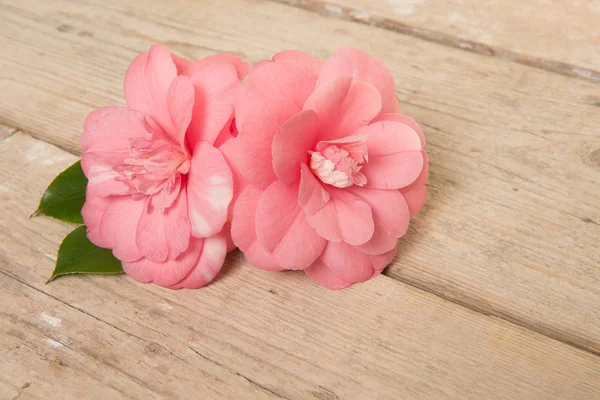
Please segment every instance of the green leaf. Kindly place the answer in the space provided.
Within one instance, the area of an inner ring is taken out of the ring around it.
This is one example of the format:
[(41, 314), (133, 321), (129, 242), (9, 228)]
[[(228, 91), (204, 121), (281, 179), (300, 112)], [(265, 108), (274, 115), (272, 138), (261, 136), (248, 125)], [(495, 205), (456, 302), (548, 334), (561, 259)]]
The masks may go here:
[(85, 192), (87, 183), (87, 179), (82, 170), (80, 161), (68, 168), (56, 177), (46, 190), (40, 202), (38, 209), (32, 216), (39, 214), (45, 215), (67, 222), (77, 224), (82, 224), (81, 210), (85, 201)]
[(91, 243), (86, 235), (86, 226), (80, 226), (70, 233), (63, 241), (59, 249), (56, 267), (51, 277), (48, 281), (49, 282), (62, 275), (82, 273), (85, 274), (114, 274), (123, 273), (121, 262), (113, 256), (111, 250), (100, 248)]

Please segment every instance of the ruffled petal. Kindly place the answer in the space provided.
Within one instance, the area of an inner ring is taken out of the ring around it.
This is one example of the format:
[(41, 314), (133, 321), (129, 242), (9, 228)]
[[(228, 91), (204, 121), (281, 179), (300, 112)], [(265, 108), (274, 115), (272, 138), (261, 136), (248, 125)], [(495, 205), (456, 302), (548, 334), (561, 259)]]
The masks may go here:
[(189, 275), (192, 270), (197, 264), (203, 249), (203, 239), (192, 238), (188, 249), (182, 253), (175, 259), (167, 259), (163, 262), (155, 262), (145, 257), (133, 262), (122, 262), (124, 271), (134, 279), (141, 283), (152, 282), (161, 286), (168, 287), (177, 283)]
[(304, 106), (304, 110), (314, 110), (318, 115), (322, 132), (320, 140), (332, 140), (351, 135), (357, 130), (366, 126), (379, 112), (381, 108), (381, 96), (377, 89), (368, 83), (357, 81), (350, 77), (339, 77), (325, 83), (317, 88), (308, 99)]
[(361, 245), (355, 246), (358, 250), (366, 254), (371, 255), (379, 255), (387, 252), (396, 247), (398, 241), (398, 237), (387, 233), (381, 229), (375, 229), (374, 233), (371, 239), (366, 243)]
[(396, 253), (396, 247), (389, 251), (383, 254), (374, 256), (365, 254), (358, 250), (354, 247), (342, 242), (338, 243), (329, 242), (321, 257), (324, 264), (328, 267), (330, 271), (341, 279), (353, 283), (366, 281), (379, 274), (392, 260)]
[(194, 88), (189, 78), (184, 76), (179, 76), (173, 80), (167, 95), (167, 104), (172, 130), (171, 134), (176, 143), (178, 143), (187, 156), (189, 153), (186, 144), (186, 133), (192, 119), (192, 111), (194, 108)]
[(137, 227), (136, 242), (138, 247), (144, 256), (154, 262), (163, 262), (167, 259), (175, 259), (189, 247), (191, 232), (190, 221), (188, 217), (188, 202), (185, 190), (181, 190), (178, 196), (172, 205), (162, 213), (159, 208), (149, 205), (150, 198), (147, 199)]
[(379, 273), (391, 263), (395, 256), (397, 252), (397, 246), (391, 250), (383, 254), (370, 256), (373, 267), (375, 271), (374, 276), (375, 276)]
[(370, 205), (373, 214), (374, 224), (374, 236), (366, 243), (357, 247), (359, 250), (368, 254), (381, 254), (389, 251), (396, 246), (397, 239), (405, 234), (408, 228), (410, 220), (410, 216), (409, 207), (406, 202), (404, 196), (395, 190), (382, 190), (363, 188), (354, 186), (348, 189), (352, 193)]
[(420, 174), (424, 166), (424, 156), (422, 151), (411, 151), (373, 157), (369, 157), (369, 164), (364, 164), (361, 171), (367, 179), (366, 187), (381, 189), (399, 189), (407, 186), (414, 182)]
[(222, 153), (207, 142), (198, 142), (194, 150), (187, 182), (187, 194), (189, 217), (191, 223), (192, 233), (195, 237), (207, 237), (212, 236), (220, 232), (227, 219), (229, 205), (233, 197), (233, 178), (232, 173)]
[(321, 210), (330, 199), (330, 194), (326, 191), (310, 169), (306, 164), (301, 164), (301, 174), (298, 198), (298, 203), (299, 205), (307, 216), (312, 215)]
[(145, 200), (134, 200), (129, 196), (111, 196), (100, 221), (99, 233), (103, 244), (112, 249), (115, 257), (124, 262), (129, 262), (137, 260), (143, 256), (143, 254), (137, 245), (136, 238), (140, 217), (144, 209)]
[(342, 242), (335, 243), (330, 241), (321, 255), (321, 259), (333, 273), (342, 279), (349, 282), (361, 282), (369, 279), (373, 275), (374, 267), (371, 257), (359, 251), (349, 244)]
[(236, 102), (236, 119), (238, 131), (242, 131), (247, 117), (255, 114), (265, 107), (264, 100), (270, 98), (280, 98), (292, 103), (297, 110), (301, 110), (306, 100), (310, 95), (315, 87), (316, 79), (311, 72), (300, 66), (286, 61), (270, 62), (262, 64), (259, 68), (254, 67), (247, 81), (243, 86)]
[(352, 282), (346, 281), (340, 278), (331, 271), (321, 260), (317, 260), (308, 268), (304, 270), (305, 273), (311, 280), (319, 285), (331, 290), (337, 290), (346, 288), (352, 285)]
[(278, 53), (273, 56), (273, 61), (286, 61), (300, 66), (304, 68), (310, 72), (316, 79), (320, 74), (324, 63), (320, 60), (312, 55), (308, 54), (308, 53), (296, 50), (287, 50)]
[(241, 141), (236, 139), (231, 139), (226, 142), (219, 148), (231, 170), (233, 181), (233, 196), (229, 206), (228, 215), (228, 220), (231, 220), (232, 210), (238, 197), (247, 184), (248, 184), (241, 170), (239, 163), (239, 161), (243, 156), (245, 149), (241, 147)]
[(107, 248), (111, 248), (111, 241), (104, 240), (100, 232), (100, 226), (102, 217), (110, 202), (110, 198), (104, 197), (105, 196), (92, 195), (88, 189), (86, 192), (86, 200), (82, 208), (81, 213), (88, 237), (91, 242), (100, 247)]
[(352, 48), (344, 48), (339, 50), (326, 61), (321, 71), (317, 84), (318, 86), (341, 76), (349, 76), (369, 83), (376, 87), (381, 94), (382, 102), (381, 113), (400, 113), (400, 106), (396, 96), (395, 89), (394, 80), (388, 68), (382, 61), (375, 57), (369, 56), (361, 50)]
[(374, 230), (374, 223), (371, 208), (368, 204), (353, 194), (346, 190), (329, 187), (327, 190), (332, 198), (316, 213), (307, 217), (309, 223), (321, 237), (333, 242), (338, 242), (343, 241), (350, 244), (359, 245), (366, 243), (373, 236)]
[(128, 107), (152, 117), (170, 137), (176, 138), (177, 129), (174, 125), (169, 111), (168, 92), (171, 84), (177, 75), (177, 69), (167, 48), (161, 45), (153, 45), (149, 52), (138, 55), (131, 64), (126, 74), (124, 87), (125, 97)]
[(358, 132), (368, 135), (367, 142), (369, 161), (363, 165), (362, 172), (367, 179), (367, 187), (382, 189), (397, 189), (408, 186), (417, 179), (426, 164), (425, 153), (421, 151), (422, 143), (420, 136), (413, 128), (403, 123), (387, 120), (374, 123)]
[[(84, 131), (81, 136), (79, 142), (81, 148), (84, 154), (91, 153), (101, 159), (104, 165), (116, 166), (121, 164), (124, 159), (131, 156), (130, 139), (135, 138), (150, 138), (152, 129), (147, 118), (143, 113), (123, 107), (103, 107), (92, 112), (88, 115), (84, 124)], [(87, 172), (85, 168), (83, 172)]]
[(396, 121), (380, 121), (372, 124), (365, 128), (360, 130), (360, 132), (367, 135), (367, 142), (368, 154), (370, 159), (377, 156), (413, 151), (420, 151), (422, 148), (421, 139), (417, 132), (407, 125)]
[(227, 239), (224, 234), (220, 234), (205, 239), (198, 262), (194, 266), (190, 273), (184, 279), (169, 287), (172, 289), (178, 289), (185, 288), (192, 289), (201, 287), (213, 281), (223, 267), (227, 252)]
[(296, 105), (289, 100), (281, 98), (269, 98), (261, 101), (261, 107), (257, 108), (255, 113), (247, 118), (236, 140), (240, 141), (240, 146), (243, 150), (237, 159), (236, 163), (247, 181), (263, 189), (270, 185), (276, 178), (273, 168), (272, 157), (272, 148), (273, 138), (281, 125), (300, 110)]
[(189, 76), (193, 75), (195, 69), (210, 64), (227, 64), (233, 66), (236, 70), (238, 78), (240, 81), (247, 75), (250, 69), (250, 64), (242, 61), (240, 57), (232, 54), (218, 54), (207, 57), (195, 62), (189, 60), (171, 53), (171, 56), (177, 68), (178, 75), (184, 75)]
[(424, 185), (419, 185), (415, 186), (411, 184), (409, 187), (399, 190), (404, 197), (410, 211), (410, 215), (413, 216), (417, 214), (421, 209), (425, 203), (427, 195), (427, 191)]
[(425, 146), (426, 140), (424, 135), (420, 127), (416, 121), (409, 117), (405, 115), (401, 114), (397, 114), (391, 113), (393, 114), (381, 114), (373, 121), (394, 121), (402, 123), (412, 128), (419, 136), (421, 138), (422, 148)]
[(243, 189), (234, 206), (232, 222), (231, 235), (234, 242), (245, 255), (248, 262), (253, 265), (259, 268), (270, 271), (281, 271), (282, 269), (275, 261), (272, 254), (265, 249), (257, 240), (256, 229), (256, 211), (258, 203), (263, 191), (250, 184)]
[(429, 174), (428, 154), (423, 150), (424, 166), (419, 176), (413, 183), (399, 190), (404, 196), (410, 210), (411, 216), (417, 214), (425, 203), (427, 192), (424, 184), (427, 182)]
[(295, 182), (300, 179), (300, 165), (309, 162), (309, 150), (314, 149), (317, 141), (316, 139), (319, 132), (318, 127), (318, 119), (316, 113), (311, 110), (305, 110), (295, 115), (286, 121), (275, 134), (272, 145), (272, 163), (274, 172), (281, 181), (287, 184)]
[(275, 181), (264, 191), (259, 200), (256, 212), (256, 228), (258, 241), (267, 251), (272, 252), (275, 262), (285, 269), (303, 269), (308, 267), (318, 258), (326, 244), (326, 240), (317, 234), (307, 221), (303, 211), (298, 205), (298, 185), (286, 185), (279, 181)]
[(190, 78), (193, 84), (195, 95), (193, 113), (194, 117), (187, 132), (187, 140), (189, 145), (192, 150), (200, 140), (213, 144), (220, 133), (230, 120), (234, 109), (235, 99), (240, 83), (236, 69), (232, 64), (202, 62), (195, 64), (191, 70)]
[(83, 153), (81, 160), (81, 166), (88, 180), (86, 190), (88, 197), (95, 196), (101, 196), (124, 195), (131, 192), (130, 188), (126, 183), (122, 181), (119, 173), (115, 171), (113, 165), (106, 162), (100, 157), (92, 153)]

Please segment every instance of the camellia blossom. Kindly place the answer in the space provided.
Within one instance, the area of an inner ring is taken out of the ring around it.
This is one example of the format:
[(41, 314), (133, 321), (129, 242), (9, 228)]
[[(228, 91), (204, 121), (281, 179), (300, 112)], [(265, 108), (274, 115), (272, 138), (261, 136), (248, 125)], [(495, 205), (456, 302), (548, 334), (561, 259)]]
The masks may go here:
[(224, 154), (232, 164), (237, 181), (247, 182), (233, 208), (232, 240), (245, 254), (250, 263), (265, 270), (303, 270), (314, 282), (331, 289), (340, 289), (376, 276), (395, 257), (398, 238), (405, 234), (411, 217), (421, 209), (426, 197), (425, 183), (428, 175), (424, 136), (416, 122), (401, 113), (391, 73), (381, 61), (356, 49), (341, 49), (324, 63), (312, 56), (299, 51), (285, 51), (274, 56), (272, 61), (263, 61), (253, 68), (236, 101), (235, 121), (239, 136), (228, 142)]
[(223, 266), (228, 244), (228, 231), (225, 227), (233, 194), (232, 172), (219, 148), (229, 138), (235, 98), (242, 79), (250, 68), (234, 55), (216, 55), (194, 62), (172, 55), (164, 46), (154, 45), (149, 52), (138, 55), (127, 70), (124, 88), (127, 107), (105, 107), (88, 114), (80, 144), (83, 151), (82, 167), (88, 179), (85, 204), (82, 213), (89, 239), (98, 246), (112, 249), (113, 254), (121, 261), (125, 272), (139, 282), (151, 282), (171, 288), (196, 288), (211, 282)]

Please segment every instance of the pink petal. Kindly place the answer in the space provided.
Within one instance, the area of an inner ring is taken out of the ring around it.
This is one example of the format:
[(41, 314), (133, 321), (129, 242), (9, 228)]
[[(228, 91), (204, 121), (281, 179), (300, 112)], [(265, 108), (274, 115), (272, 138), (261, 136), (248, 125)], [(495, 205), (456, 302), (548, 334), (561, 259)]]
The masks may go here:
[[(375, 271), (381, 271), (390, 264), (396, 255), (397, 251), (397, 246), (388, 252), (380, 255), (370, 256), (373, 267)], [(377, 272), (373, 275), (376, 276)]]
[(308, 223), (302, 210), (298, 205), (298, 185), (286, 185), (279, 181), (275, 181), (264, 191), (259, 200), (256, 212), (256, 227), (258, 242), (268, 251), (272, 252), (276, 263), (285, 269), (303, 269), (308, 267), (318, 258), (326, 244), (326, 240), (319, 236)]
[(136, 242), (138, 247), (144, 256), (154, 262), (164, 262), (167, 258), (171, 259), (175, 259), (189, 247), (191, 232), (190, 222), (188, 216), (188, 201), (185, 189), (181, 190), (175, 202), (166, 210), (162, 212), (156, 207), (149, 205), (150, 198), (146, 199), (146, 204), (137, 226)]
[(327, 189), (332, 198), (325, 204), (323, 208), (314, 214), (307, 217), (309, 223), (321, 237), (333, 242), (343, 241), (355, 245), (365, 244), (373, 236), (374, 228), (374, 223), (371, 208), (368, 204), (346, 190), (330, 187)]
[(308, 99), (304, 106), (304, 110), (313, 110), (318, 114), (322, 133), (321, 140), (332, 140), (351, 135), (357, 130), (366, 126), (379, 112), (381, 108), (381, 96), (375, 87), (367, 83), (354, 80), (350, 77), (339, 77), (325, 83), (318, 87)]
[(237, 249), (237, 247), (233, 241), (231, 235), (231, 223), (227, 222), (219, 235), (223, 235), (226, 239), (227, 243), (227, 253), (228, 253), (236, 249)]
[(250, 70), (248, 74), (248, 76), (249, 80), (251, 76), (260, 68), (265, 65), (269, 64), (273, 62), (272, 60), (261, 60), (253, 65)]
[(189, 214), (192, 230), (192, 234), (196, 237), (207, 237), (212, 236), (220, 232), (227, 219), (228, 208), (233, 196), (233, 178), (232, 173), (222, 153), (207, 142), (198, 142), (194, 150), (187, 182), (187, 193)]
[(358, 247), (359, 250), (368, 254), (381, 254), (389, 251), (396, 246), (397, 239), (405, 234), (408, 228), (410, 220), (410, 215), (409, 208), (402, 194), (395, 190), (381, 190), (355, 187), (347, 189), (352, 193), (370, 205), (373, 214), (374, 226), (374, 235), (368, 242)]
[(423, 158), (423, 164), (424, 164), (422, 169), (421, 172), (417, 178), (409, 187), (412, 186), (418, 186), (423, 185), (428, 181), (429, 171), (429, 166), (427, 153), (424, 151), (422, 152)]
[[(92, 112), (88, 115), (84, 124), (84, 130), (79, 142), (81, 148), (84, 154), (92, 153), (100, 159), (104, 165), (116, 166), (121, 164), (124, 159), (131, 156), (130, 143), (130, 138), (149, 138), (150, 134), (145, 115), (137, 111), (122, 107), (103, 107)], [(85, 165), (81, 165), (86, 173)], [(93, 165), (96, 163), (91, 163), (87, 165)]]
[(366, 187), (380, 189), (399, 189), (407, 186), (414, 182), (420, 174), (424, 165), (424, 158), (422, 150), (406, 152), (386, 155), (369, 157), (369, 164), (363, 164), (362, 172), (367, 179)]
[(425, 137), (418, 123), (411, 118), (405, 115), (392, 113), (390, 114), (380, 114), (376, 119), (376, 121), (386, 121), (386, 120), (399, 122), (409, 126), (418, 134), (421, 139), (422, 147), (424, 147), (426, 142)]
[(272, 271), (281, 271), (282, 269), (274, 260), (272, 254), (263, 248), (263, 246), (257, 241), (256, 228), (256, 209), (261, 195), (264, 192), (249, 183), (244, 189), (236, 201), (233, 212), (231, 235), (234, 242), (245, 255), (249, 263), (261, 269)]
[(340, 242), (336, 243), (330, 241), (321, 256), (321, 259), (334, 274), (346, 281), (354, 283), (368, 280), (373, 275), (374, 269), (371, 257), (357, 250), (352, 246), (346, 243)]
[(238, 130), (241, 132), (247, 117), (256, 113), (265, 107), (264, 100), (268, 98), (277, 98), (288, 101), (295, 105), (297, 110), (302, 109), (303, 105), (314, 89), (316, 80), (312, 73), (300, 66), (286, 61), (264, 63), (258, 68), (254, 68), (240, 92), (239, 98), (236, 102), (236, 118)]
[(427, 195), (427, 191), (424, 185), (415, 186), (411, 185), (408, 187), (400, 190), (400, 191), (404, 197), (410, 211), (410, 215), (413, 216), (417, 214), (421, 209), (425, 203)]
[(171, 55), (177, 67), (178, 74), (190, 76), (194, 73), (195, 69), (210, 64), (227, 64), (231, 65), (236, 69), (237, 75), (239, 80), (243, 79), (248, 73), (250, 69), (250, 64), (243, 62), (239, 57), (232, 54), (218, 54), (207, 57), (195, 62), (189, 60), (178, 56), (172, 53)]
[(273, 57), (273, 61), (287, 61), (295, 64), (301, 66), (313, 74), (316, 79), (320, 75), (323, 64), (325, 63), (312, 55), (301, 51), (295, 50), (288, 50), (275, 54)]
[(98, 156), (92, 153), (83, 153), (81, 160), (82, 169), (88, 180), (87, 189), (88, 196), (92, 196), (96, 195), (101, 196), (124, 195), (131, 192), (130, 187), (120, 179), (120, 174), (115, 171), (113, 165), (108, 163)]
[(228, 214), (229, 218), (232, 214), (232, 210), (238, 197), (247, 184), (247, 182), (239, 166), (239, 161), (243, 156), (244, 149), (241, 146), (241, 141), (237, 139), (231, 139), (226, 142), (219, 148), (231, 170), (233, 181), (233, 196), (229, 206)]
[(393, 154), (411, 151), (420, 151), (422, 148), (421, 140), (418, 134), (409, 125), (394, 121), (380, 121), (370, 125), (359, 131), (362, 133), (368, 135), (367, 142), (368, 154), (370, 158), (376, 156)]
[(423, 150), (424, 166), (418, 178), (411, 184), (399, 190), (401, 191), (408, 205), (411, 215), (411, 216), (417, 214), (425, 203), (427, 193), (425, 185), (428, 179), (429, 171), (428, 156)]
[(268, 98), (261, 101), (261, 107), (257, 108), (255, 112), (247, 118), (236, 140), (240, 140), (241, 153), (236, 163), (247, 181), (263, 189), (270, 185), (276, 179), (272, 164), (272, 148), (273, 138), (282, 124), (300, 110), (297, 106), (287, 99)]
[(357, 250), (358, 250), (368, 255), (379, 255), (387, 252), (396, 247), (398, 242), (398, 238), (393, 235), (387, 233), (381, 229), (375, 229), (374, 233), (371, 239), (367, 242), (359, 246), (355, 246)]
[(317, 142), (318, 128), (318, 121), (316, 113), (311, 110), (305, 110), (293, 116), (284, 123), (277, 132), (274, 137), (272, 145), (272, 159), (273, 169), (278, 178), (285, 183), (292, 183), (300, 180), (300, 165), (309, 162), (309, 150), (313, 150)]
[(136, 243), (136, 238), (138, 227), (138, 222), (144, 209), (145, 200), (132, 200), (131, 196), (110, 196), (109, 203), (104, 212), (101, 219), (99, 229), (99, 233), (103, 244), (112, 249), (115, 257), (124, 262), (131, 262), (141, 258), (143, 254)]
[(169, 288), (176, 289), (187, 288), (191, 289), (201, 287), (211, 282), (215, 278), (222, 268), (224, 263), (227, 252), (227, 238), (222, 234), (204, 239), (204, 244), (198, 261), (189, 274), (184, 279)]
[(381, 110), (382, 113), (400, 113), (400, 107), (395, 92), (394, 80), (389, 70), (383, 62), (375, 57), (369, 56), (359, 49), (345, 48), (338, 51), (328, 59), (323, 67), (316, 86), (318, 86), (341, 76), (350, 76), (369, 83), (376, 87), (381, 94), (382, 103)]
[(192, 119), (192, 111), (194, 108), (194, 88), (189, 78), (184, 76), (179, 76), (173, 80), (167, 95), (167, 106), (172, 128), (171, 134), (175, 142), (179, 144), (186, 154), (188, 154), (186, 143), (186, 133)]
[(176, 138), (178, 130), (174, 125), (169, 111), (168, 92), (171, 84), (177, 75), (177, 69), (168, 50), (163, 45), (153, 45), (148, 53), (142, 53), (135, 58), (127, 71), (124, 88), (127, 105), (131, 108), (152, 117), (170, 137)]
[(203, 239), (192, 238), (188, 249), (182, 253), (175, 259), (167, 259), (163, 262), (155, 262), (145, 257), (133, 262), (122, 262), (124, 271), (134, 279), (139, 282), (145, 283), (148, 282), (153, 282), (158, 285), (168, 287), (177, 283), (189, 275), (192, 270), (197, 264), (203, 249)]
[(330, 194), (326, 191), (310, 169), (306, 164), (301, 164), (301, 174), (298, 199), (299, 206), (303, 208), (303, 210), (307, 216), (312, 215), (321, 210), (326, 203), (330, 200)]
[(221, 130), (221, 131), (215, 140), (213, 144), (214, 147), (219, 148), (228, 141), (232, 139), (238, 134), (236, 130), (235, 135), (232, 129), (235, 125), (234, 124), (234, 116), (232, 113), (229, 120), (226, 124)]
[(180, 174), (175, 180), (171, 191), (163, 190), (153, 195), (149, 199), (149, 206), (157, 208), (161, 212), (163, 212), (172, 205), (179, 195), (182, 185), (182, 178)]
[(333, 274), (341, 279), (352, 283), (365, 281), (379, 274), (392, 260), (396, 253), (396, 247), (389, 251), (381, 255), (372, 256), (364, 254), (354, 247), (342, 242), (338, 243), (329, 242), (320, 258)]
[(235, 67), (230, 64), (208, 63), (197, 63), (192, 69), (191, 79), (195, 92), (195, 97), (193, 113), (194, 116), (188, 130), (187, 137), (188, 143), (192, 149), (198, 141), (205, 141), (212, 144), (229, 121), (233, 114), (235, 99), (240, 83)]
[(352, 285), (352, 283), (344, 280), (340, 278), (331, 271), (321, 260), (317, 260), (308, 268), (304, 270), (305, 273), (311, 280), (319, 285), (331, 290), (336, 290), (343, 289)]
[(88, 188), (86, 192), (86, 200), (82, 208), (81, 213), (86, 229), (89, 240), (97, 246), (105, 248), (110, 248), (112, 242), (110, 241), (103, 240), (100, 231), (100, 226), (103, 215), (110, 202), (110, 198), (97, 195), (92, 195)]

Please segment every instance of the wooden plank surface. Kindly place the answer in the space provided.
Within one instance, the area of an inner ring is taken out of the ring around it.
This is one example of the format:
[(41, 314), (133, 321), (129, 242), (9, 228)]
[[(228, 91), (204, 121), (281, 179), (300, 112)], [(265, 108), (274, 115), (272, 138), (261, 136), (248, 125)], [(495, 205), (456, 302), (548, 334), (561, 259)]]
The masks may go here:
[(4, 2), (0, 28), (4, 41), (0, 119), (71, 151), (78, 151), (77, 142), (85, 114), (98, 106), (122, 103), (122, 79), (127, 66), (136, 53), (160, 41), (181, 55), (196, 59), (219, 51), (235, 52), (252, 63), (287, 48), (300, 48), (323, 58), (345, 44), (361, 47), (385, 60), (396, 79), (398, 95), (406, 113), (419, 120), (427, 134), (431, 168), (428, 203), (403, 240), (396, 260), (386, 274), (486, 314), (496, 315), (555, 338), (596, 353), (600, 352), (600, 279), (598, 238), (600, 234), (599, 174), (600, 170), (600, 96), (598, 84), (467, 52), (361, 24), (351, 23), (271, 2), (225, 0), (168, 4), (161, 2), (107, 2), (96, 0), (81, 2), (21, 0)]
[(543, 0), (533, 1), (511, 0), (498, 0), (482, 2), (477, 0), (388, 0), (384, 1), (362, 0), (277, 0), (283, 3), (317, 11), (338, 18), (342, 18), (407, 34), (430, 41), (559, 73), (600, 82), (600, 31), (597, 26), (600, 19), (600, 2), (593, 0)]
[(247, 266), (238, 252), (231, 255), (222, 278), (202, 290), (171, 291), (152, 285), (141, 285), (125, 276), (72, 276), (44, 284), (52, 269), (57, 246), (71, 227), (45, 217), (27, 218), (38, 202), (30, 193), (39, 193), (59, 171), (76, 161), (76, 156), (19, 132), (0, 142), (1, 173), (0, 224), (5, 228), (0, 233), (0, 294), (5, 305), (1, 320), (0, 351), (2, 355), (0, 389), (4, 399), (22, 391), (23, 398), (78, 398), (87, 389), (93, 398), (108, 398), (111, 394), (127, 398), (241, 398), (276, 397), (300, 399), (405, 399), (440, 398), (481, 399), (595, 399), (600, 391), (600, 357), (494, 317), (486, 316), (385, 276), (343, 291), (330, 291), (315, 286), (301, 273), (270, 273)]
[[(190, 392), (203, 393), (204, 398), (250, 398), (275, 399), (279, 397), (224, 367), (202, 357), (198, 357), (190, 350), (176, 355), (157, 343), (115, 328), (80, 309), (27, 284), (19, 281), (6, 274), (12, 268), (4, 266), (0, 270), (0, 291), (3, 307), (0, 316), (0, 399), (24, 398), (57, 399), (106, 399), (129, 398), (145, 399), (164, 398), (191, 398)], [(6, 258), (6, 247), (15, 245), (8, 240), (3, 245), (3, 263), (14, 263)], [(106, 298), (104, 304), (113, 303), (113, 298)]]

